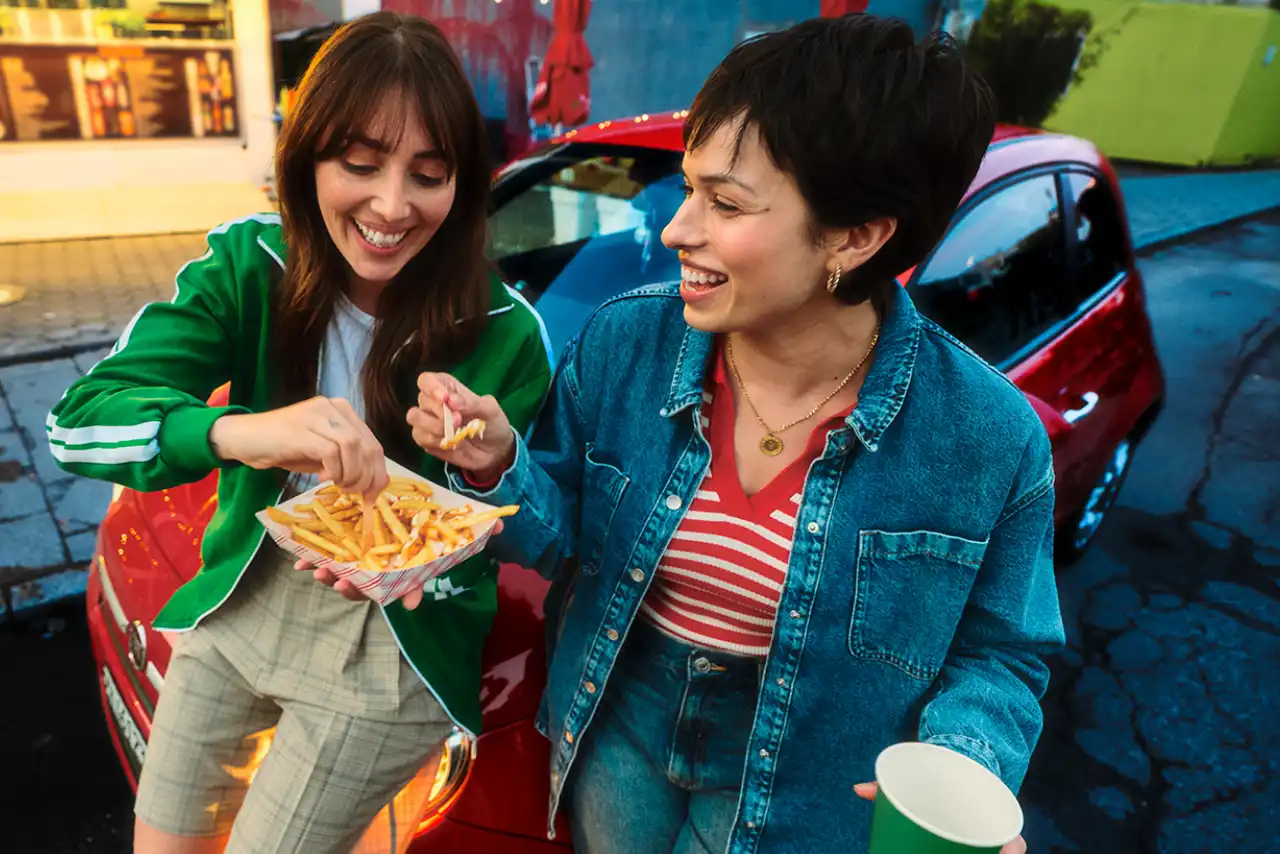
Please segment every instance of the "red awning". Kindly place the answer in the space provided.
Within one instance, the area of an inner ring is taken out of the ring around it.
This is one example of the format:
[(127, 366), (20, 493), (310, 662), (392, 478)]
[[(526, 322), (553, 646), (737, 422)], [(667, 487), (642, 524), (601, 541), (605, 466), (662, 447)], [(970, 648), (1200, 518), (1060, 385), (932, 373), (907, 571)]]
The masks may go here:
[(868, 6), (869, 0), (820, 0), (820, 17), (839, 17), (846, 14), (865, 12)]
[(588, 117), (590, 105), (590, 84), (588, 72), (594, 63), (584, 35), (593, 0), (555, 0), (553, 16), (554, 32), (534, 93), (530, 109), (533, 119), (540, 124), (576, 126), (584, 123)]

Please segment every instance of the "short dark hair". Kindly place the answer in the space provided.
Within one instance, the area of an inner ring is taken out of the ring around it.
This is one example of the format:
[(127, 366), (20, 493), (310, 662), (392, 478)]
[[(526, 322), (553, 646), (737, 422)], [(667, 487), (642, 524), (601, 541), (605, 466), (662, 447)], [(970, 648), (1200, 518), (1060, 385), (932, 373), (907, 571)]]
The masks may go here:
[(691, 107), (683, 132), (686, 148), (694, 151), (722, 127), (738, 122), (738, 147), (746, 130), (754, 125), (772, 162), (792, 176), (811, 211), (815, 237), (823, 228), (851, 228), (883, 216), (897, 220), (897, 231), (877, 254), (843, 277), (835, 295), (849, 305), (884, 296), (899, 273), (919, 263), (938, 242), (977, 171), (994, 132), (995, 102), (988, 85), (964, 62), (952, 38), (937, 32), (917, 42), (907, 23), (855, 13), (836, 19), (811, 19), (782, 31), (765, 34), (737, 45), (711, 74)]

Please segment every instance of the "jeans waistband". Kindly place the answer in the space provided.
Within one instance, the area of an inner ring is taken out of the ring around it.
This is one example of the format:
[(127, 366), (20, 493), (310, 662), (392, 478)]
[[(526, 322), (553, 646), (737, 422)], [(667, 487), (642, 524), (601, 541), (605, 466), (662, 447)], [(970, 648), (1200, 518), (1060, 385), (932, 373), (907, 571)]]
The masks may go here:
[(710, 678), (747, 688), (759, 687), (765, 659), (752, 656), (741, 656), (722, 651), (691, 646), (664, 633), (644, 619), (637, 618), (633, 623), (622, 652), (623, 664), (656, 666), (669, 671), (674, 675), (691, 679)]

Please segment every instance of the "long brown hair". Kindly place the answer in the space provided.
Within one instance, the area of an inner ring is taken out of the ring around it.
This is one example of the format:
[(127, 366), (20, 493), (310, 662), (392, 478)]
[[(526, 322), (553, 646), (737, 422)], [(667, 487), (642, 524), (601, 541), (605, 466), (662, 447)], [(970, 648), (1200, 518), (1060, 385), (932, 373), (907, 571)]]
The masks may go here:
[(460, 360), (474, 348), (489, 308), (489, 270), (484, 254), (490, 171), (483, 119), (459, 60), (438, 27), (420, 17), (380, 11), (357, 19), (340, 28), (319, 50), (299, 86), (297, 101), (284, 124), (276, 153), (276, 172), (287, 258), (283, 280), (275, 296), (271, 334), (280, 381), (278, 396), (284, 402), (298, 401), (316, 393), (320, 350), (338, 297), (347, 281), (348, 267), (327, 232), (316, 196), (316, 163), (342, 155), (367, 130), (389, 98), (416, 106), (417, 115), (396, 115), (397, 127), (379, 128), (385, 142), (393, 146), (409, 121), (422, 121), (455, 181), (455, 197), (448, 215), (426, 246), (408, 263), (380, 295), (374, 335), (361, 379), (368, 424), (388, 452), (405, 452), (413, 448), (402, 396), (419, 370)]

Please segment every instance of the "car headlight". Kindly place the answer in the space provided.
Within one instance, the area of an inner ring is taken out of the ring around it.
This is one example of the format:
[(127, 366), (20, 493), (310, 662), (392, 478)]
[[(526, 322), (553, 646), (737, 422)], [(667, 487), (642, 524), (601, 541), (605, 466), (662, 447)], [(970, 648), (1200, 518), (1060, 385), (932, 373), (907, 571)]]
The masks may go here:
[(464, 787), (474, 759), (475, 740), (456, 726), (441, 744), (442, 749), (434, 771), (434, 778), (424, 774), (430, 786), (421, 814), (418, 832), (424, 832), (439, 822), (444, 813), (450, 808)]

